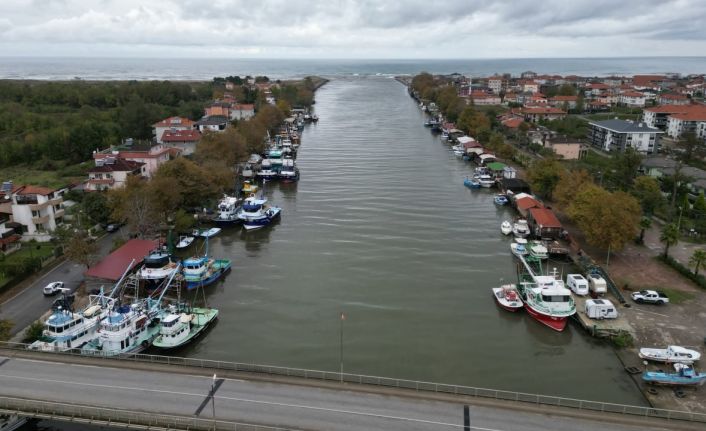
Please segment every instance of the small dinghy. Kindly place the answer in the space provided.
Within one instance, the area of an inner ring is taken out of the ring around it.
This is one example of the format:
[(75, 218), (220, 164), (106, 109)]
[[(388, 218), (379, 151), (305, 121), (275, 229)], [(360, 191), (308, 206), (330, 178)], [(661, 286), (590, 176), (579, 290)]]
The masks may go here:
[(464, 181), (464, 186), (471, 189), (477, 189), (481, 187), (481, 186), (480, 182), (476, 179), (474, 178), (470, 178), (466, 177)]
[(675, 363), (674, 365), (675, 372), (668, 372), (660, 370), (656, 371), (647, 371), (643, 372), (642, 377), (643, 381), (648, 384), (658, 385), (681, 386), (698, 386), (703, 385), (706, 380), (706, 373), (697, 372), (692, 365), (688, 365), (680, 363)]
[(179, 241), (176, 246), (177, 249), (183, 249), (188, 248), (193, 242), (195, 237), (187, 235), (184, 235), (179, 237)]
[(504, 309), (511, 312), (515, 312), (524, 307), (524, 305), (519, 293), (513, 283), (492, 289), (493, 295), (498, 305)]
[(503, 235), (508, 235), (512, 233), (513, 227), (512, 229), (512, 224), (508, 221), (506, 220), (502, 222), (501, 227), (501, 231)]

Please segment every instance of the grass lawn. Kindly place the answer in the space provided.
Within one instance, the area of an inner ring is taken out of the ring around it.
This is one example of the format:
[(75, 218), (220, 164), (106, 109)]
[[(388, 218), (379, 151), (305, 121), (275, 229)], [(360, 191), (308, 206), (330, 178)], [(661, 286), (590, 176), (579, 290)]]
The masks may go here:
[(695, 298), (695, 293), (687, 292), (680, 290), (666, 288), (662, 288), (658, 287), (652, 288), (648, 288), (649, 289), (659, 290), (665, 293), (669, 299), (670, 303), (675, 304), (680, 304), (691, 300)]
[(40, 169), (36, 166), (19, 165), (0, 168), (0, 180), (5, 181), (12, 181), (16, 185), (29, 184), (53, 188), (63, 187), (71, 183), (85, 179), (88, 169), (93, 166), (93, 162), (85, 162), (80, 164), (61, 167), (52, 170), (44, 169)]
[(56, 245), (52, 243), (35, 243), (30, 242), (22, 244), (22, 247), (19, 251), (12, 253), (4, 258), (3, 263), (7, 263), (10, 264), (18, 262), (25, 258), (35, 257), (35, 258), (39, 257), (43, 260), (53, 255)]

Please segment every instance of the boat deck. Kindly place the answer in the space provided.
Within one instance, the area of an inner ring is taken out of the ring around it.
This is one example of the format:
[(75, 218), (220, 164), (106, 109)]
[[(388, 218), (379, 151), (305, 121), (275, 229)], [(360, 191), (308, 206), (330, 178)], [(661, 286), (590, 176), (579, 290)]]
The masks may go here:
[(599, 320), (589, 318), (585, 312), (585, 304), (588, 299), (593, 299), (589, 296), (583, 296), (573, 295), (576, 306), (576, 313), (574, 316), (575, 320), (585, 329), (594, 336), (598, 338), (615, 336), (626, 332), (635, 337), (635, 332), (625, 315), (634, 311), (629, 308), (621, 306), (618, 300), (607, 294), (605, 298), (610, 300), (616, 308), (618, 312), (618, 318), (612, 319), (603, 319)]

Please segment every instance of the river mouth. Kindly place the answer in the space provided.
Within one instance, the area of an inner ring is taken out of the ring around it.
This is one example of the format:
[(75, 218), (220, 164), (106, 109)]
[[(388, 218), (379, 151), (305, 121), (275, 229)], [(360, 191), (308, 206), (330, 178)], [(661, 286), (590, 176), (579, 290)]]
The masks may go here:
[(193, 357), (334, 371), (340, 367), (341, 312), (347, 316), (343, 324), (343, 365), (346, 372), (528, 392), (630, 404), (645, 404), (644, 398), (620, 364), (610, 346), (592, 339), (572, 324), (559, 334), (532, 320), (526, 313), (508, 313), (495, 306), (490, 288), (517, 279), (508, 239), (500, 234), (500, 223), (514, 215), (511, 209), (494, 206), (492, 190), (467, 190), (462, 182), (473, 166), (452, 155), (447, 146), (423, 127), (424, 116), (401, 84), (387, 77), (360, 77), (333, 80), (317, 91), (315, 110), (321, 121), (304, 129), (297, 162), (302, 175), (299, 184), (268, 184), (270, 203), (283, 207), (282, 220), (270, 228), (246, 234), (239, 230), (226, 230), (210, 241), (210, 255), (233, 259), (233, 269), (223, 282), (207, 288), (209, 304), (220, 309), (220, 321), (200, 342), (183, 353)]

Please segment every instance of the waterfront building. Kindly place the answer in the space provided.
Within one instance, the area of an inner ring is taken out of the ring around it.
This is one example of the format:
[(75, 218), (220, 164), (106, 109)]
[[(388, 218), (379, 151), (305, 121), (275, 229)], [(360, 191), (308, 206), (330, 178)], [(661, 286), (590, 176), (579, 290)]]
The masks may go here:
[(201, 138), (201, 133), (197, 130), (179, 130), (175, 131), (165, 131), (162, 137), (163, 144), (172, 148), (180, 149), (182, 155), (187, 156), (193, 154), (197, 145)]
[(659, 148), (659, 138), (664, 132), (658, 129), (647, 126), (644, 122), (637, 123), (629, 120), (610, 119), (612, 120), (594, 121), (589, 123), (588, 139), (592, 146), (607, 151), (614, 151), (623, 152), (628, 148), (632, 148), (641, 153), (648, 154), (654, 154)]
[(163, 143), (162, 139), (165, 132), (168, 131), (172, 132), (192, 130), (195, 126), (193, 121), (183, 117), (174, 116), (165, 119), (157, 123), (153, 124), (153, 132), (157, 143)]
[(122, 188), (125, 184), (128, 177), (133, 175), (146, 176), (146, 169), (144, 163), (126, 160), (110, 156), (105, 158), (95, 159), (95, 167), (91, 168), (88, 173), (89, 178), (85, 186), (85, 190), (90, 191), (98, 191)]
[[(168, 161), (173, 159), (181, 154), (181, 149), (159, 144), (157, 145), (112, 147), (99, 152), (94, 152), (93, 157), (95, 161), (111, 159), (118, 159), (141, 163), (143, 164), (140, 174), (147, 178), (151, 178), (160, 166)], [(192, 133), (195, 131), (184, 131), (183, 133)], [(171, 134), (172, 132), (166, 130), (165, 134)]]

